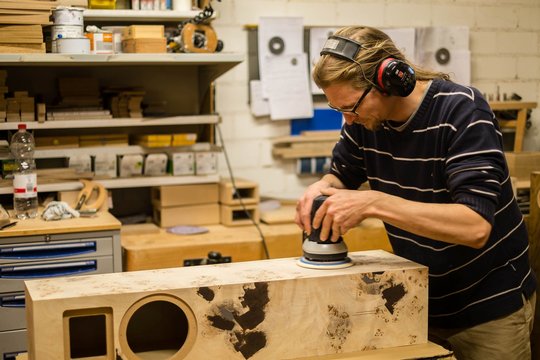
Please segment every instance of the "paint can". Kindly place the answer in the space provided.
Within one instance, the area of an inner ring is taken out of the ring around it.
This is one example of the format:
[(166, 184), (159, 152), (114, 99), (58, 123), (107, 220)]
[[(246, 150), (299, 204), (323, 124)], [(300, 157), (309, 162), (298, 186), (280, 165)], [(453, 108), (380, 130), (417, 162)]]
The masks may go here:
[(90, 47), (90, 39), (84, 37), (82, 38), (61, 38), (54, 40), (55, 46), (53, 44), (53, 48), (56, 48), (56, 53), (71, 54), (91, 54)]
[(63, 7), (57, 7), (52, 10), (54, 22), (55, 25), (68, 25), (83, 26), (83, 13), (84, 9), (80, 8), (72, 7), (67, 7), (61, 6)]
[(51, 28), (51, 39), (55, 40), (61, 38), (80, 38), (84, 37), (84, 31), (83, 26), (77, 25), (53, 25)]

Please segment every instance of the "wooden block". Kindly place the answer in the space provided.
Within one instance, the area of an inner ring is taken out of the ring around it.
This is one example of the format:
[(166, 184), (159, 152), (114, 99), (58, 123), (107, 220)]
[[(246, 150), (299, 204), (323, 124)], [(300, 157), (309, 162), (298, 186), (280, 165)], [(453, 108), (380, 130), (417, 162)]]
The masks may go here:
[(203, 225), (220, 224), (220, 214), (219, 206), (216, 202), (215, 204), (191, 205), (170, 207), (154, 208), (154, 222), (161, 227), (170, 227), (178, 225)]
[(294, 223), (295, 216), (296, 212), (296, 205), (282, 205), (277, 209), (269, 210), (265, 211), (261, 211), (260, 218), (261, 221), (267, 224), (277, 224), (290, 223)]
[(219, 188), (217, 183), (213, 183), (209, 184), (181, 185), (152, 187), (151, 192), (153, 206), (158, 208), (178, 206), (203, 204), (214, 203), (218, 203), (218, 198)]
[(530, 181), (530, 176), (531, 172), (536, 171), (540, 171), (540, 151), (532, 151), (528, 152), (505, 152), (505, 155), (509, 169), (510, 175), (517, 178), (518, 182), (523, 181)]
[(128, 39), (122, 41), (122, 48), (124, 53), (167, 53), (166, 45), (166, 41), (165, 37), (160, 39)]
[(30, 360), (70, 359), (75, 352), (78, 359), (177, 359), (289, 359), (341, 354), (416, 344), (427, 344), (428, 268), (382, 251), (350, 253), (354, 267), (322, 271), (298, 267), (296, 258), (281, 259), (86, 276), (53, 278), (25, 281), (29, 355)]
[(132, 25), (123, 29), (123, 33), (122, 35), (123, 39), (160, 39), (164, 38), (164, 25)]
[(227, 205), (237, 205), (241, 204), (239, 198), (242, 198), (242, 203), (247, 204), (254, 204), (259, 203), (259, 188), (256, 182), (240, 179), (235, 179), (236, 189), (234, 188), (231, 179), (221, 179), (219, 184), (220, 190), (220, 198), (219, 203)]
[(230, 256), (233, 262), (259, 260), (265, 258), (260, 235), (254, 226), (229, 228), (222, 225), (209, 225), (204, 227), (210, 230), (206, 233), (190, 235), (179, 235), (170, 233), (163, 229), (159, 229), (158, 233), (125, 233), (122, 226), (121, 240), (124, 251), (124, 270), (130, 271), (169, 268), (183, 266), (185, 260), (201, 258), (206, 258), (210, 251), (218, 251), (224, 256)]
[(221, 223), (226, 226), (235, 226), (248, 225), (254, 222), (259, 223), (260, 218), (258, 204), (248, 204), (243, 206), (241, 205), (220, 205)]

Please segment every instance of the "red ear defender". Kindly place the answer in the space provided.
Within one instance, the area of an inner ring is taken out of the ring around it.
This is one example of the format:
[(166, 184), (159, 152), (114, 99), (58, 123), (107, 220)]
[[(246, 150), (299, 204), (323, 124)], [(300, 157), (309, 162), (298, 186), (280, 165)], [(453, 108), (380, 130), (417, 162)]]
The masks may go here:
[(414, 89), (416, 82), (416, 76), (413, 68), (405, 62), (394, 58), (386, 58), (380, 64), (376, 72), (375, 82), (380, 89), (384, 94), (389, 95), (404, 97), (408, 96)]

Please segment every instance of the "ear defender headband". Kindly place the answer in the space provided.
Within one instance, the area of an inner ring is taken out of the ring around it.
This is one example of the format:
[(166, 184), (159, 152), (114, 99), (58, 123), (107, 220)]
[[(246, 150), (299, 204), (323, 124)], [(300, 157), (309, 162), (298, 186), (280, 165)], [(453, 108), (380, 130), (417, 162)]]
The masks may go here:
[(364, 46), (360, 43), (351, 39), (336, 35), (331, 35), (326, 41), (319, 55), (331, 55), (355, 63), (359, 65), (365, 79), (370, 82), (380, 91), (384, 94), (405, 97), (409, 95), (413, 90), (416, 82), (416, 78), (414, 69), (404, 61), (389, 57), (383, 60), (378, 66), (375, 73), (375, 78), (372, 80), (367, 79), (361, 64), (356, 60), (356, 56)]

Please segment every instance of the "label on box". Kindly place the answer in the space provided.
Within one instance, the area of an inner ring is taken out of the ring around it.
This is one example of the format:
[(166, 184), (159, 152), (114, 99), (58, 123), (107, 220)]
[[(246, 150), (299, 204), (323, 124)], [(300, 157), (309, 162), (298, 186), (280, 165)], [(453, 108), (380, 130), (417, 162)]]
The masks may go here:
[(198, 175), (204, 175), (213, 174), (217, 173), (217, 152), (197, 152), (195, 155), (195, 164), (196, 168), (195, 173)]
[(94, 170), (95, 176), (100, 177), (115, 178), (117, 175), (117, 159), (115, 155), (110, 153), (100, 154), (95, 155), (94, 160)]
[(86, 33), (85, 36), (90, 39), (90, 49), (92, 53), (97, 54), (114, 54), (114, 49), (113, 34), (109, 32), (105, 33)]
[(161, 154), (148, 154), (146, 157), (144, 167), (144, 174), (152, 176), (162, 176), (166, 174), (167, 161), (168, 159), (166, 154), (159, 153)]
[(69, 161), (68, 167), (70, 168), (74, 168), (77, 173), (88, 172), (92, 171), (91, 170), (91, 159), (90, 155), (77, 155), (70, 157), (68, 163)]
[(120, 177), (126, 177), (137, 176), (142, 175), (143, 163), (143, 159), (142, 155), (136, 154), (131, 154), (129, 155), (122, 155), (120, 162)]
[(176, 153), (172, 154), (172, 173), (174, 176), (183, 175), (195, 175), (195, 167), (194, 154), (189, 152), (183, 152), (181, 153)]

